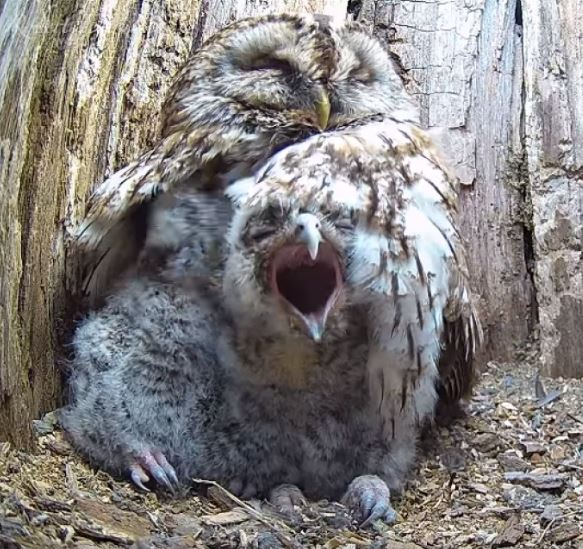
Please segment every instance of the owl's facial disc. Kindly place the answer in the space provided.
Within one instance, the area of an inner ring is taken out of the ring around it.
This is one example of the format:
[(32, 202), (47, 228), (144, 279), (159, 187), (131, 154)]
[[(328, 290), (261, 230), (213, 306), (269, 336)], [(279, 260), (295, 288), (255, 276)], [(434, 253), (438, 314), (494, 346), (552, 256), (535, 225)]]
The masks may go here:
[(279, 297), (294, 316), (302, 322), (311, 338), (317, 342), (321, 340), (329, 314), (336, 302), (342, 288), (342, 276), (339, 260), (332, 246), (325, 241), (319, 245), (316, 256), (313, 260), (310, 253), (305, 244), (293, 244), (284, 246), (277, 251), (273, 259), (271, 275), (271, 283), (272, 291)]

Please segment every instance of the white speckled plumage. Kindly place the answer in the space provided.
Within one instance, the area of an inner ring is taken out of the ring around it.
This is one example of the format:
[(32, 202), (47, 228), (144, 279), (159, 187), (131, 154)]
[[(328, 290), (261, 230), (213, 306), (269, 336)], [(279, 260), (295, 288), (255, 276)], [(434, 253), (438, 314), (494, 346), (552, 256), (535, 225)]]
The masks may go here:
[[(457, 342), (466, 360), (454, 374), (460, 379), (472, 377), (471, 359), (481, 332), (471, 300), (462, 243), (456, 224), (457, 194), (455, 183), (425, 134), (410, 122), (386, 117), (383, 121), (318, 135), (280, 151), (253, 177), (234, 183), (227, 192), (239, 208), (233, 226), (236, 234), (241, 224), (239, 217), (246, 219), (270, 206), (292, 211), (319, 211), (324, 222), (332, 213), (337, 217), (349, 217), (355, 228), (345, 244), (346, 276), (351, 302), (366, 303), (371, 343), (367, 369), (372, 400), (382, 412), (389, 430), (402, 429), (406, 432), (432, 414), (436, 403), (441, 347), (448, 336), (443, 331), (461, 321), (465, 340)], [(453, 400), (462, 396), (465, 389), (460, 388)], [(458, 315), (445, 315), (453, 309)]]

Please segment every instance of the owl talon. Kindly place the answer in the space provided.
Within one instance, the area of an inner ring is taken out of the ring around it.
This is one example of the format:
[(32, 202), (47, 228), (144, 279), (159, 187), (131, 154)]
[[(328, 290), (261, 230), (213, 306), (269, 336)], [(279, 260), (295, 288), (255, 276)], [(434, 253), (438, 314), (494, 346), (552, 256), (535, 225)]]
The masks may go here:
[(157, 451), (153, 452), (144, 452), (135, 457), (135, 461), (130, 467), (130, 472), (132, 480), (138, 487), (146, 491), (151, 491), (143, 485), (150, 480), (149, 474), (161, 485), (163, 485), (174, 494), (179, 483), (175, 470), (169, 463), (161, 452)]
[(133, 483), (137, 486), (142, 490), (146, 492), (151, 492), (144, 484), (144, 482), (148, 482), (149, 478), (143, 469), (139, 464), (135, 463), (130, 466), (130, 475)]
[(368, 516), (360, 525), (361, 528), (365, 528), (377, 520), (381, 520), (387, 524), (391, 524), (395, 522), (397, 517), (396, 511), (392, 507), (390, 503), (382, 502), (383, 503), (378, 503), (370, 510), (370, 514)]
[(165, 458), (161, 464), (156, 458), (165, 457), (159, 452), (145, 452), (138, 457), (138, 461), (142, 466), (146, 468), (158, 483), (165, 486), (173, 493), (175, 493), (175, 488), (170, 481), (163, 466), (163, 462), (168, 463)]
[(172, 492), (176, 491), (175, 490), (164, 470), (159, 466), (154, 466), (150, 469), (153, 476), (158, 483), (163, 485), (167, 488)]
[(180, 484), (175, 470), (173, 466), (169, 463), (163, 453), (157, 451), (152, 454), (158, 463), (162, 468), (170, 480), (177, 488)]
[(388, 524), (395, 522), (397, 515), (390, 502), (390, 492), (388, 487), (382, 479), (374, 475), (364, 475), (355, 478), (349, 486), (342, 500), (343, 503), (356, 514), (361, 522), (360, 527), (365, 527), (379, 519)]

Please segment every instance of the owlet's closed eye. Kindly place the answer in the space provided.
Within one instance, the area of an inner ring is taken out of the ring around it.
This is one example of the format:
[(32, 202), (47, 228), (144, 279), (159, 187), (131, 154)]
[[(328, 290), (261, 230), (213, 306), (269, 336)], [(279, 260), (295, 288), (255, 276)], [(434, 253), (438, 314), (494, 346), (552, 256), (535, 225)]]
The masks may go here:
[(294, 66), (287, 60), (265, 55), (258, 57), (242, 64), (244, 69), (251, 70), (277, 70), (285, 74), (294, 72), (295, 70)]
[(344, 218), (334, 222), (334, 226), (339, 230), (344, 231), (354, 231), (355, 227), (355, 225), (351, 219), (349, 218)]
[(327, 222), (334, 226), (336, 229), (343, 232), (354, 231), (356, 227), (357, 223), (357, 219), (355, 214), (343, 212), (335, 212), (333, 213), (328, 213), (325, 218)]
[(273, 235), (276, 231), (275, 227), (263, 226), (254, 226), (249, 229), (248, 235), (252, 240), (259, 241), (269, 237)]
[(376, 78), (375, 73), (371, 67), (368, 67), (363, 64), (361, 64), (351, 70), (348, 76), (349, 80), (359, 83), (364, 84), (371, 84), (375, 82)]
[(278, 229), (282, 227), (286, 220), (289, 212), (287, 209), (280, 206), (271, 205), (267, 207), (265, 211), (258, 217), (251, 218), (248, 222), (246, 230), (246, 233), (249, 238), (255, 241), (259, 241), (274, 235)]

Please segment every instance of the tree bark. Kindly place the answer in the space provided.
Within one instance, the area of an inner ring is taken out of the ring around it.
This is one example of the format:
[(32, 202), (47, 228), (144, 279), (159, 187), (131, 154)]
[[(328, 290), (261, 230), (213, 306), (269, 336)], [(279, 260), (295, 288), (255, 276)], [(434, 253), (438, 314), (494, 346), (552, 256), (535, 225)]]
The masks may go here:
[(487, 337), (485, 358), (508, 359), (540, 323), (542, 365), (547, 373), (583, 376), (583, 338), (578, 337), (583, 319), (582, 227), (583, 211), (582, 170), (583, 146), (583, 47), (577, 33), (577, 14), (583, 12), (583, 0), (278, 0), (55, 0), (0, 0), (0, 387), (0, 439), (23, 445), (31, 443), (30, 420), (59, 403), (60, 379), (56, 358), (63, 355), (58, 347), (59, 336), (75, 309), (79, 280), (75, 256), (67, 255), (65, 244), (84, 213), (85, 201), (92, 187), (152, 144), (158, 129), (157, 113), (173, 75), (189, 54), (217, 29), (237, 18), (269, 12), (351, 13), (366, 24), (398, 56), (410, 89), (419, 100), (425, 125), (446, 128), (438, 136), (462, 183), (463, 226), (470, 250), (470, 265)]
[(535, 277), (540, 325), (541, 359), (543, 370), (547, 375), (583, 377), (583, 85), (583, 44), (580, 17), (583, 12), (583, 0), (555, 0), (545, 1), (523, 0), (525, 48), (524, 95), (524, 111), (526, 166), (532, 210), (532, 228), (535, 263)]
[(467, 238), (474, 289), (481, 298), (481, 316), (485, 325), (486, 357), (506, 360), (533, 334), (540, 344), (540, 364), (545, 375), (583, 377), (583, 260), (583, 44), (577, 14), (583, 13), (583, 0), (375, 0), (365, 0), (356, 4), (360, 18), (371, 23), (375, 33), (393, 46), (410, 81), (410, 90), (419, 97), (423, 120), (428, 127), (443, 127), (442, 146), (465, 187), (462, 193), (462, 228)]

